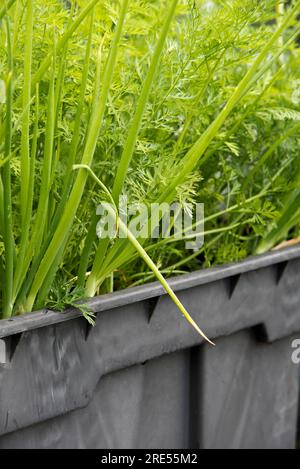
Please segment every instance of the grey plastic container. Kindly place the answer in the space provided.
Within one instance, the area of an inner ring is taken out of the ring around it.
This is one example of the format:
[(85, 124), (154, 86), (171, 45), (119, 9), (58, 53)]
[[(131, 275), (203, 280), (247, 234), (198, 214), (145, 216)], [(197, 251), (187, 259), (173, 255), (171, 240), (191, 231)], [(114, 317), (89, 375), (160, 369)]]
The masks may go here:
[(159, 284), (154, 283), (93, 299), (90, 303), (97, 316), (97, 325), (92, 329), (76, 310), (60, 313), (42, 311), (0, 322), (0, 412), (0, 448), (86, 448), (121, 449), (142, 448), (146, 449), (245, 448), (295, 448), (298, 399), (298, 368), (292, 361), (292, 340), (300, 336), (300, 247), (293, 247), (226, 266), (196, 272), (172, 279), (170, 283), (197, 322), (216, 343), (216, 348), (206, 344), (183, 318)]

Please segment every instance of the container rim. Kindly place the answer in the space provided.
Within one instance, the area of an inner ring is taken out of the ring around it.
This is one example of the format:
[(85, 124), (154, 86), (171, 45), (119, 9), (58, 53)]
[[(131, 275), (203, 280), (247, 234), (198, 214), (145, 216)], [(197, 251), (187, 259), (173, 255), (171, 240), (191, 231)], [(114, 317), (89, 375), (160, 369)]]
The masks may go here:
[[(254, 256), (250, 256), (244, 260), (216, 267), (199, 270), (193, 272), (170, 278), (168, 281), (173, 290), (178, 292), (190, 288), (211, 283), (220, 280), (274, 265), (287, 262), (294, 259), (300, 258), (300, 246), (294, 246), (275, 251), (269, 252), (265, 254)], [(0, 320), (0, 339), (24, 332), (33, 330), (69, 321), (83, 316), (77, 308), (70, 308), (63, 312), (57, 312), (47, 309), (40, 310), (35, 312), (13, 317), (8, 319)], [(112, 293), (99, 296), (86, 301), (88, 305), (94, 313), (99, 313), (145, 300), (158, 297), (167, 294), (159, 282), (153, 282), (140, 286), (132, 287)]]

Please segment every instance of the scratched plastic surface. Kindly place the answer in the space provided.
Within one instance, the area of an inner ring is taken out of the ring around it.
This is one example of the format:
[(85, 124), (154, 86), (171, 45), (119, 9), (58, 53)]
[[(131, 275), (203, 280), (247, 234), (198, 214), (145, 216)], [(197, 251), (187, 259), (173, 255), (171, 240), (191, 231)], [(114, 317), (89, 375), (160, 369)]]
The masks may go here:
[(99, 313), (96, 328), (89, 328), (82, 317), (4, 338), (10, 360), (4, 365), (0, 365), (0, 448), (249, 448), (291, 448), (295, 446), (298, 398), (297, 367), (291, 360), (291, 341), (300, 335), (300, 258), (181, 290), (179, 296), (200, 325), (217, 344), (215, 348), (203, 343), (200, 338), (183, 319), (167, 296), (162, 296), (156, 301), (147, 299)]

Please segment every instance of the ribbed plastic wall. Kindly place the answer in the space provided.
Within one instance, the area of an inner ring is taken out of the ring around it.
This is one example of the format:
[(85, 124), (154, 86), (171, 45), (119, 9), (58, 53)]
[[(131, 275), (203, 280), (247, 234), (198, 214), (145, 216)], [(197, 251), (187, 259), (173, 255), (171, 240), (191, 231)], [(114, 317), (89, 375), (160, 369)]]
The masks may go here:
[[(111, 298), (93, 300), (93, 309), (99, 311), (96, 328), (89, 328), (83, 318), (74, 318), (74, 312), (49, 324), (52, 313), (41, 313), (11, 322), (1, 321), (0, 335), (6, 347), (7, 361), (0, 368), (0, 448), (107, 448), (111, 449), (150, 448), (186, 449), (207, 448), (295, 448), (298, 404), (298, 366), (291, 360), (293, 339), (300, 337), (300, 251), (290, 250), (286, 254), (256, 265), (250, 260), (237, 264), (238, 268), (216, 269), (178, 279), (174, 283), (180, 297), (196, 320), (216, 343), (216, 347), (205, 344), (183, 319), (167, 296), (152, 297), (158, 292), (156, 283), (140, 289), (131, 289)], [(36, 321), (36, 327), (30, 326), (32, 320)], [(103, 304), (112, 306), (103, 310)]]

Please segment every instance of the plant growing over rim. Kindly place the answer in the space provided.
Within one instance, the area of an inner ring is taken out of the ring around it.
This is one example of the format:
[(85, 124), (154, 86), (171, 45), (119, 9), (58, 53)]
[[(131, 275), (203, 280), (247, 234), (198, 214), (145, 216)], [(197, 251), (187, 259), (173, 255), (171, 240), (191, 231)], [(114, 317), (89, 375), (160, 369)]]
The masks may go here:
[[(174, 16), (187, 15), (189, 27), (194, 27), (199, 18), (190, 3), (171, 0), (161, 25), (161, 0), (154, 1), (153, 12), (142, 10), (139, 0), (124, 0), (111, 4), (97, 0), (71, 3), (70, 11), (66, 11), (54, 0), (45, 6), (42, 0), (7, 0), (0, 10), (2, 44), (5, 44), (5, 66), (1, 66), (1, 105), (0, 148), (1, 153), (0, 204), (0, 234), (3, 245), (0, 268), (3, 318), (29, 311), (53, 300), (53, 288), (64, 269), (69, 273), (63, 260), (73, 255), (74, 246), (72, 231), (84, 214), (89, 213), (88, 223), (82, 236), (76, 275), (70, 274), (72, 305), (77, 297), (92, 297), (100, 291), (116, 271), (140, 258), (160, 282), (186, 318), (203, 337), (208, 340), (172, 290), (150, 254), (169, 244), (165, 239), (154, 244), (135, 238), (119, 217), (117, 203), (123, 191), (139, 191), (139, 196), (160, 203), (171, 203), (185, 192), (194, 198), (199, 184), (199, 168), (206, 167), (217, 152), (211, 145), (241, 103), (246, 100), (261, 78), (269, 74), (276, 76), (281, 69), (280, 57), (292, 44), (300, 29), (294, 19), (300, 8), (300, 1), (294, 2), (264, 43), (253, 47), (234, 87), (225, 93), (226, 101), (213, 113), (195, 140), (184, 144), (192, 120), (186, 120), (176, 141), (168, 141), (166, 156), (158, 169), (158, 157), (151, 162), (146, 150), (144, 159), (151, 169), (147, 173), (141, 169), (141, 188), (132, 183), (131, 167), (140, 166), (135, 160), (137, 147), (142, 148), (139, 138), (146, 115), (151, 123), (162, 110), (165, 102), (179, 86), (180, 79), (193, 61), (187, 59), (181, 66), (181, 74), (175, 75), (157, 105), (152, 96), (155, 82), (162, 69), (163, 56), (168, 39), (176, 51), (178, 31), (174, 31)], [(223, 64), (224, 57), (228, 51), (227, 69), (239, 68), (239, 60), (231, 51), (231, 43), (240, 33), (232, 30), (227, 43), (213, 41), (197, 70), (207, 69), (193, 105), (197, 108), (215, 74)], [(118, 218), (119, 230), (126, 232), (126, 239), (95, 239), (96, 212), (90, 209), (88, 193), (99, 199), (99, 189), (101, 198), (108, 198), (115, 205), (110, 216)], [(292, 190), (285, 203), (297, 209), (293, 216), (284, 209), (280, 215), (276, 237), (272, 230), (264, 242), (269, 248), (299, 220), (299, 192)], [(134, 89), (131, 83), (118, 85), (113, 79), (117, 75), (119, 82), (126, 67), (138, 78), (134, 83), (136, 94), (131, 111), (120, 112), (117, 107), (132, 99), (127, 90)], [(35, 15), (50, 15), (53, 8), (53, 25), (44, 31), (40, 49), (36, 45)], [(255, 8), (244, 9), (237, 18), (240, 29), (253, 28), (253, 22), (264, 10), (257, 4)], [(231, 230), (242, 226), (238, 212), (241, 204), (237, 203), (209, 215), (207, 222), (235, 212)], [(146, 15), (149, 30), (155, 40), (145, 46), (135, 16)], [(278, 147), (274, 144), (255, 164), (244, 182), (245, 187)], [(76, 37), (80, 37), (80, 74), (77, 62), (72, 57)], [(253, 204), (265, 195), (269, 187), (265, 187), (242, 204)], [(111, 160), (98, 153), (103, 139), (112, 140), (110, 150), (105, 140), (105, 150)], [(230, 229), (216, 226), (211, 231), (219, 236)], [(72, 100), (73, 80), (79, 85), (76, 101)], [(23, 59), (17, 47), (19, 39), (25, 46)], [(119, 144), (109, 125), (118, 127)], [(293, 130), (288, 129), (286, 139), (299, 130), (298, 123)], [(286, 166), (277, 171), (270, 184), (278, 179)], [(233, 153), (238, 151), (230, 139), (226, 143)], [(183, 260), (172, 266), (172, 273), (183, 265)], [(213, 36), (213, 26), (209, 25), (204, 33)], [(266, 2), (269, 17), (274, 2)], [(232, 14), (238, 12), (239, 1), (232, 8)], [(188, 71), (193, 76), (199, 77), (196, 69)], [(240, 125), (244, 120), (243, 114), (234, 126)], [(125, 55), (127, 34), (129, 55)], [(71, 117), (67, 118), (68, 99)], [(68, 75), (68, 63), (74, 76)], [(163, 121), (172, 126), (172, 118)], [(110, 163), (115, 170), (113, 175), (109, 169)], [(223, 15), (218, 7), (216, 15)], [(157, 35), (156, 26), (159, 22), (160, 27)], [(188, 260), (196, 259), (195, 253)], [(223, 144), (221, 139), (215, 146)]]

